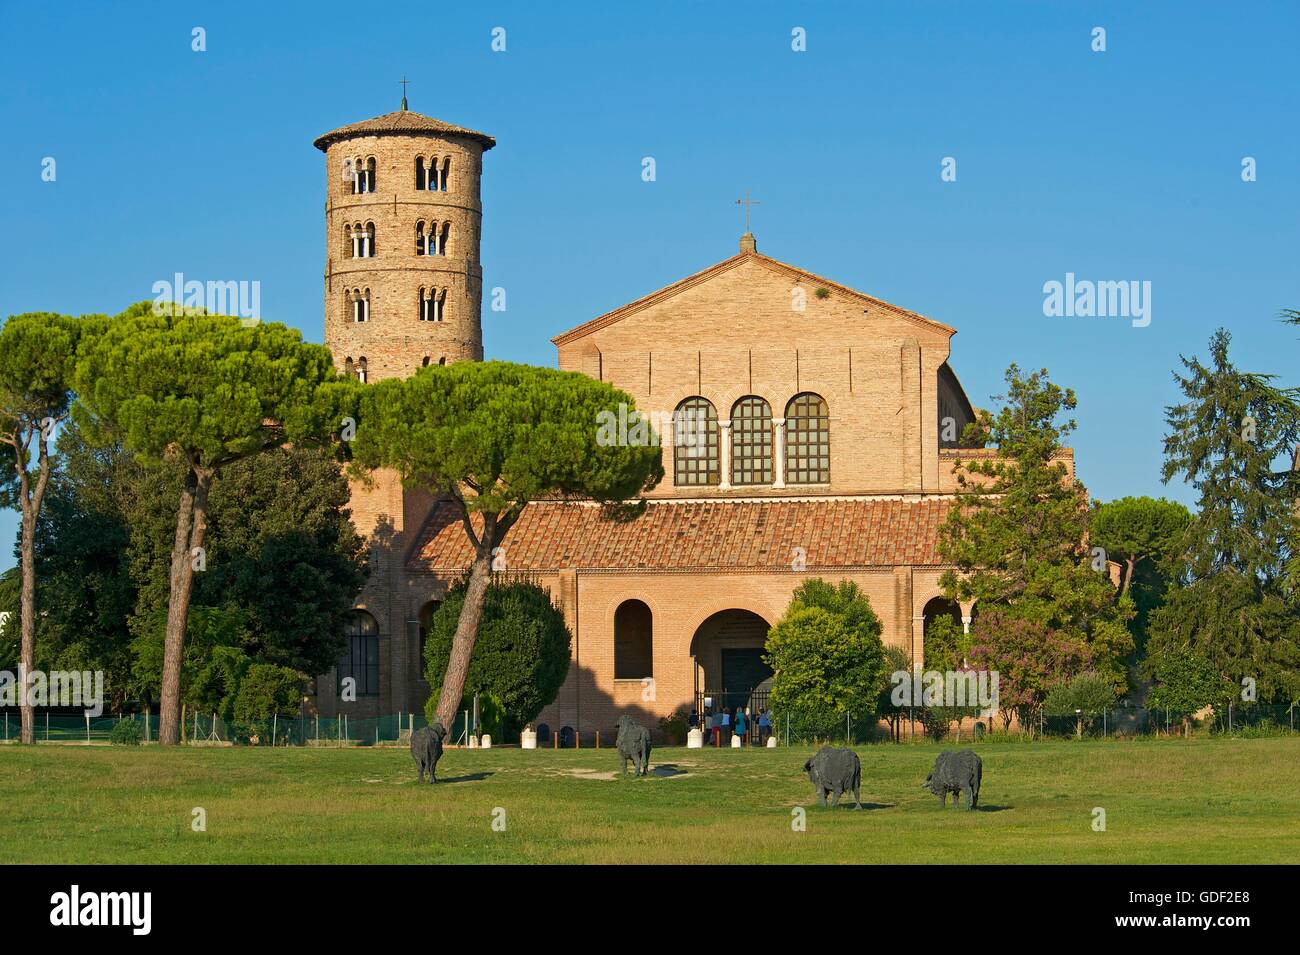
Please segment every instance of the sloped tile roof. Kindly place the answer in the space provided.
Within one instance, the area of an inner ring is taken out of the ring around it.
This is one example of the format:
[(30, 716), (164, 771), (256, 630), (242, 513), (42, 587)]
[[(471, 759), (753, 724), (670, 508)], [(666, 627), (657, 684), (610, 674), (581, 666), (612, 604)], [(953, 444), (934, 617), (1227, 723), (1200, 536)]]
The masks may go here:
[(496, 143), (494, 138), (484, 133), (458, 126), (410, 110), (397, 110), (377, 117), (343, 126), (322, 135), (314, 141), (315, 147), (323, 151), (334, 141), (354, 136), (371, 135), (407, 135), (425, 133), (444, 135), (456, 135), (475, 140), (483, 145), (484, 150), (491, 149)]
[[(690, 569), (789, 570), (797, 548), (804, 548), (807, 568), (942, 564), (937, 551), (938, 532), (952, 505), (949, 499), (918, 500), (870, 499), (652, 502), (640, 517), (623, 523), (612, 519), (598, 505), (550, 502), (530, 504), (504, 539), (505, 555), (510, 570), (527, 571), (640, 569), (670, 571)], [(435, 506), (406, 564), (411, 572), (461, 571), (472, 561), (472, 552), (454, 504), (445, 501)]]

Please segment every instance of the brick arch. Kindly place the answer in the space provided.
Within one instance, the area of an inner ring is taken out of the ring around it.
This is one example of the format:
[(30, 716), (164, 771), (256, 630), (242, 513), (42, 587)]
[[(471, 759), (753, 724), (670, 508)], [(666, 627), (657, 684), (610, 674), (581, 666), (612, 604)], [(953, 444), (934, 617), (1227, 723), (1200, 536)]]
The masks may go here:
[(763, 619), (771, 628), (780, 619), (785, 609), (774, 611), (772, 607), (761, 606), (755, 601), (742, 598), (724, 598), (706, 604), (704, 610), (692, 617), (690, 625), (684, 629), (687, 637), (686, 647), (681, 649), (688, 653), (701, 626), (714, 615), (729, 610), (742, 610), (750, 612)]

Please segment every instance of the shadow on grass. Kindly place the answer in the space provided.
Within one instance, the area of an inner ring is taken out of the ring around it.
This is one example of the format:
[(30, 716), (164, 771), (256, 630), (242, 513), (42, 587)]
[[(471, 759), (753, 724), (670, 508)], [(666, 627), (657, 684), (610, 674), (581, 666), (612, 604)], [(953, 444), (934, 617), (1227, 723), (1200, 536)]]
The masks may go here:
[(436, 785), (440, 785), (479, 781), (483, 780), (494, 774), (492, 771), (483, 771), (455, 777), (440, 778)]
[(670, 778), (681, 775), (687, 775), (687, 770), (681, 769), (675, 764), (660, 764), (649, 769), (649, 774), (661, 778)]
[[(829, 803), (824, 807), (815, 802), (804, 808), (820, 811), (833, 809), (840, 810), (854, 810), (854, 806), (851, 800), (847, 801), (842, 798), (840, 804), (834, 808)], [(876, 803), (865, 801), (861, 803), (861, 810), (880, 810), (893, 808), (897, 805), (893, 803)]]

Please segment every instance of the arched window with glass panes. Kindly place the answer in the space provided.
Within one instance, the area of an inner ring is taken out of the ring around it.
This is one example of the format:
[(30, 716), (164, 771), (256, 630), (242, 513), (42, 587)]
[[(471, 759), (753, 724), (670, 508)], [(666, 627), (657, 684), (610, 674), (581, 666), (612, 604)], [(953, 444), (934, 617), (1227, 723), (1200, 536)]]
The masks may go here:
[(703, 397), (695, 396), (683, 400), (674, 412), (672, 424), (674, 451), (674, 484), (680, 486), (700, 486), (719, 485), (721, 476), (719, 458), (719, 428), (716, 411), (712, 403)]
[(827, 403), (821, 396), (814, 393), (802, 393), (791, 399), (786, 408), (785, 419), (785, 479), (788, 484), (821, 484), (829, 482), (830, 457), (830, 418)]
[(770, 405), (762, 397), (748, 396), (736, 401), (731, 412), (732, 449), (731, 460), (731, 482), (736, 485), (750, 485), (771, 484), (773, 480), (773, 425)]
[(343, 697), (348, 691), (350, 686), (344, 680), (352, 680), (351, 689), (357, 698), (364, 696), (376, 696), (380, 693), (379, 678), (379, 643), (378, 626), (373, 616), (363, 610), (355, 610), (349, 615), (344, 631), (346, 642), (344, 653), (336, 668), (338, 694)]

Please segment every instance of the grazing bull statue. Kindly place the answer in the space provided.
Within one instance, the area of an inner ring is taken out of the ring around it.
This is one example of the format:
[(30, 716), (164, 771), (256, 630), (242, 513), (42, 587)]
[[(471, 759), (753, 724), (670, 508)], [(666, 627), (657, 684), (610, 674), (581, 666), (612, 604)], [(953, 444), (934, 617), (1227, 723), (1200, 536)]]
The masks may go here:
[(979, 756), (971, 750), (965, 749), (954, 751), (944, 751), (937, 758), (933, 769), (922, 786), (941, 798), (941, 805), (946, 805), (947, 794), (952, 793), (954, 797), (954, 807), (958, 807), (961, 793), (965, 795), (967, 810), (973, 810), (977, 807), (982, 775), (982, 762)]
[(835, 808), (842, 794), (851, 791), (855, 800), (854, 809), (861, 809), (860, 798), (860, 761), (856, 753), (849, 749), (824, 747), (805, 763), (804, 768), (815, 788), (821, 806), (826, 806), (826, 793), (834, 793), (830, 808)]
[(621, 716), (618, 721), (616, 747), (621, 760), (622, 772), (626, 775), (628, 759), (632, 760), (635, 775), (644, 777), (647, 773), (651, 749), (651, 738), (648, 730), (627, 716)]
[(442, 741), (446, 734), (446, 730), (440, 722), (434, 722), (428, 726), (414, 731), (411, 736), (411, 753), (417, 764), (419, 775), (419, 782), (423, 782), (425, 773), (428, 772), (430, 785), (436, 783), (436, 766), (443, 752)]

